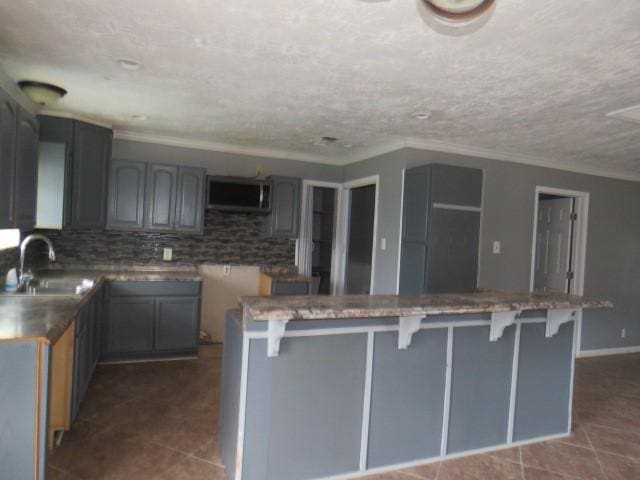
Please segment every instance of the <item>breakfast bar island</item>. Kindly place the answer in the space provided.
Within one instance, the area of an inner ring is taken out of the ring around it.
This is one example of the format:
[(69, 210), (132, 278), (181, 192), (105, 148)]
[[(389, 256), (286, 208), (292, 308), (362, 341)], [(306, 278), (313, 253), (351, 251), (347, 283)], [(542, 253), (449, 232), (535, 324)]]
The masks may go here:
[(509, 294), (494, 292), (453, 295), (398, 296), (392, 295), (240, 297), (241, 309), (227, 312), (223, 366), (220, 450), (228, 475), (233, 480), (295, 480), (355, 477), (427, 463), (444, 458), (569, 435), (570, 431), (577, 320), (582, 309), (611, 307), (610, 302), (563, 295)]

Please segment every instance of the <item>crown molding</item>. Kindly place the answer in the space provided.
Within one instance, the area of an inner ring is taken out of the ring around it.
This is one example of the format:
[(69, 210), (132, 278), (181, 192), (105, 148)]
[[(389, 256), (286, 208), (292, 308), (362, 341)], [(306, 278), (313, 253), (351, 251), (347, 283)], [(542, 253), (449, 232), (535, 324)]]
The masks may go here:
[(210, 151), (214, 151), (234, 154), (291, 160), (313, 163), (341, 166), (342, 164), (338, 156), (331, 158), (327, 156), (303, 153), (290, 150), (236, 145), (219, 142), (193, 140), (170, 136), (144, 133), (122, 130), (114, 130), (114, 139), (124, 140), (136, 142), (157, 144), (176, 147)]
[(541, 159), (537, 157), (527, 155), (508, 153), (495, 150), (437, 141), (409, 138), (404, 140), (406, 147), (424, 150), (428, 150), (458, 154), (495, 160), (547, 168), (594, 176), (623, 180), (636, 181), (640, 181), (640, 174), (622, 173), (618, 173), (602, 168), (587, 167), (576, 162), (570, 162), (553, 159)]
[(113, 126), (109, 123), (86, 116), (79, 114), (48, 109), (44, 108), (37, 113), (40, 115), (44, 115), (61, 118), (76, 120), (109, 129), (113, 129)]

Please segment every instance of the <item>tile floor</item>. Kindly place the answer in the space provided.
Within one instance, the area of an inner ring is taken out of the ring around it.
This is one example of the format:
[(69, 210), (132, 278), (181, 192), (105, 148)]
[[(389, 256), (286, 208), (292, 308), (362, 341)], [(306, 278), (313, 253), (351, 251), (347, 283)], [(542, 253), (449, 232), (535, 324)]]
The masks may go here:
[[(77, 422), (50, 459), (49, 480), (107, 479), (112, 480), (227, 480), (218, 453), (216, 432), (212, 426), (217, 424), (221, 367), (221, 347), (202, 347), (200, 360), (102, 366), (98, 367)], [(640, 354), (579, 360), (576, 374), (574, 432), (569, 438), (458, 459), (391, 473), (369, 476), (368, 480), (640, 480)]]

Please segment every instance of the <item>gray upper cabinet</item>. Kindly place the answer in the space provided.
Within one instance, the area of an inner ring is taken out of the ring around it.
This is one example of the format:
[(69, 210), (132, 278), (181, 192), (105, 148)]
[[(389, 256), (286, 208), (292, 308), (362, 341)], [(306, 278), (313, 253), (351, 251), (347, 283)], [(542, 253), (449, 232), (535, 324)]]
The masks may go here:
[(13, 204), (14, 196), (15, 154), (15, 133), (17, 113), (17, 105), (4, 91), (0, 90), (0, 228), (9, 228), (14, 226)]
[(206, 170), (197, 168), (189, 168), (185, 167), (178, 170), (178, 182), (176, 214), (175, 227), (177, 231), (192, 233), (203, 233), (204, 211), (204, 199)]
[(292, 238), (297, 238), (299, 231), (300, 215), (301, 193), (301, 181), (299, 178), (283, 177), (270, 177), (272, 184), (271, 213), (268, 218), (267, 235), (273, 237)]
[(35, 117), (21, 107), (18, 107), (16, 134), (14, 201), (13, 205), (15, 226), (21, 229), (30, 229), (34, 227), (36, 222), (37, 192), (38, 155), (39, 139), (39, 129), (38, 122)]
[(447, 293), (469, 292), (476, 290), (479, 245), (480, 213), (482, 194), (483, 172), (477, 169), (435, 164), (407, 169), (405, 174), (403, 201), (402, 239), (400, 265), (400, 294)]
[[(109, 159), (111, 155), (112, 133), (109, 129), (66, 118), (39, 115), (40, 127), (39, 141), (55, 145), (55, 152), (64, 151), (64, 180), (53, 186), (48, 178), (38, 180), (46, 185), (46, 189), (40, 189), (40, 194), (44, 191), (49, 192), (53, 199), (62, 198), (62, 213), (57, 209), (51, 214), (61, 218), (62, 228), (91, 229), (99, 229), (104, 227), (106, 223), (107, 181)], [(41, 162), (51, 162), (50, 146), (44, 145), (41, 151)]]
[(108, 229), (119, 229), (193, 233), (202, 233), (204, 216), (204, 195), (206, 170), (197, 168), (169, 166), (129, 160), (113, 159), (110, 169), (108, 212)]
[(151, 164), (147, 168), (145, 211), (144, 227), (148, 230), (172, 230), (175, 224), (176, 205), (176, 190), (178, 170), (177, 167)]
[(74, 228), (100, 228), (105, 226), (106, 219), (107, 183), (108, 166), (111, 154), (112, 138), (112, 132), (104, 128), (76, 121), (74, 130), (72, 200), (71, 205), (70, 226)]
[(143, 162), (117, 159), (113, 159), (110, 165), (108, 207), (108, 228), (127, 229), (141, 229), (144, 224), (144, 197), (147, 165)]

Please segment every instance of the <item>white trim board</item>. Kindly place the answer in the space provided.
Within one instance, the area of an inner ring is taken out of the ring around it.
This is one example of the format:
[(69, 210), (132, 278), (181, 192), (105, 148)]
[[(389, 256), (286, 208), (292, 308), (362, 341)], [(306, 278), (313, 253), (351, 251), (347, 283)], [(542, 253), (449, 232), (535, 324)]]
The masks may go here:
[(633, 346), (629, 347), (620, 347), (600, 349), (584, 350), (580, 351), (577, 355), (577, 358), (588, 358), (605, 356), (618, 355), (623, 355), (627, 354), (640, 353), (640, 346)]
[(374, 288), (376, 269), (376, 263), (378, 243), (377, 239), (378, 231), (378, 223), (380, 188), (380, 175), (376, 174), (371, 176), (360, 178), (345, 182), (341, 186), (339, 193), (339, 201), (338, 222), (336, 230), (338, 232), (337, 243), (340, 249), (338, 260), (342, 266), (339, 272), (336, 272), (339, 276), (336, 282), (336, 292), (340, 294), (344, 293), (346, 282), (346, 269), (348, 250), (349, 228), (351, 200), (350, 191), (354, 188), (375, 185), (373, 240), (372, 251), (370, 281), (370, 286), (369, 291), (371, 296), (375, 294)]

